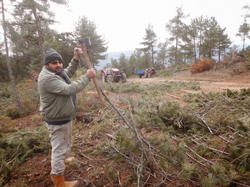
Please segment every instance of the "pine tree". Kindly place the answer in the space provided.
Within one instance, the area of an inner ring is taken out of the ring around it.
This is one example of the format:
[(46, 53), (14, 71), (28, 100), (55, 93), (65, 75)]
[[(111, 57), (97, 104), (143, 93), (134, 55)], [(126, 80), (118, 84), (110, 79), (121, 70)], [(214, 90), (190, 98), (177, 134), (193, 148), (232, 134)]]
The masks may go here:
[(218, 38), (217, 38), (220, 28), (218, 24), (218, 23), (214, 17), (212, 17), (208, 20), (207, 25), (205, 32), (203, 47), (202, 54), (203, 52), (204, 57), (212, 58), (214, 56), (216, 49), (217, 47), (218, 49)]
[(123, 52), (122, 54), (121, 52), (119, 59), (118, 58), (119, 67), (120, 69), (118, 70), (123, 71), (127, 74), (129, 73), (128, 70), (128, 60)]
[(223, 32), (227, 29), (225, 28), (223, 29), (219, 28), (219, 31), (217, 36), (218, 38), (218, 49), (219, 63), (221, 60), (221, 54), (227, 55), (226, 54), (226, 49), (229, 48), (229, 47), (232, 42), (230, 40), (229, 36)]
[(97, 27), (94, 22), (87, 19), (87, 17), (83, 16), (84, 17), (80, 17), (78, 21), (76, 23), (74, 35), (76, 41), (80, 38), (84, 38), (89, 37), (91, 41), (91, 47), (90, 45), (87, 49), (90, 60), (92, 64), (98, 65), (100, 59), (101, 60), (105, 60), (107, 56), (108, 55), (102, 54), (107, 51), (108, 47), (107, 46), (106, 47), (107, 43), (103, 36), (98, 34), (97, 31)]
[(169, 45), (169, 41), (167, 39), (167, 41), (163, 43), (159, 43), (158, 45), (159, 51), (157, 54), (156, 59), (156, 67), (154, 68), (158, 68), (165, 67), (165, 66), (167, 63), (168, 53), (167, 46)]
[(151, 56), (151, 61), (154, 66), (154, 56), (156, 53), (155, 49), (157, 41), (157, 36), (153, 29), (153, 25), (149, 24), (147, 28), (145, 29), (146, 33), (145, 37), (143, 38), (143, 42), (139, 43), (144, 46), (145, 46), (144, 48), (140, 48), (140, 50), (144, 52), (145, 54), (149, 52)]
[(197, 45), (198, 51), (198, 57), (201, 58), (202, 56), (203, 47), (205, 46), (203, 46), (205, 35), (205, 31), (207, 26), (208, 18), (203, 18), (203, 16), (202, 16), (198, 18), (197, 17), (194, 21), (194, 25), (195, 23), (197, 27), (198, 37)]
[(13, 59), (20, 74), (27, 73), (32, 69), (38, 70), (39, 71), (44, 63), (44, 54), (45, 50), (44, 45), (45, 39), (48, 34), (53, 33), (49, 26), (55, 23), (54, 15), (50, 9), (50, 2), (66, 5), (68, 1), (64, 0), (53, 0), (49, 2), (42, 0), (21, 0), (19, 1), (15, 0), (11, 1), (15, 8), (11, 14), (13, 16), (12, 20), (8, 24), (8, 29), (9, 35), (12, 45)]
[(244, 19), (244, 23), (241, 25), (240, 26), (237, 34), (236, 35), (237, 37), (241, 37), (243, 44), (243, 52), (245, 48), (245, 43), (246, 39), (249, 39), (250, 37), (249, 33), (250, 31), (250, 27), (248, 23), (246, 21), (246, 16)]
[(151, 59), (151, 54), (149, 53), (144, 53), (142, 57), (141, 58), (141, 65), (142, 69), (151, 67), (152, 64)]
[(190, 26), (186, 25), (183, 26), (183, 29), (181, 37), (183, 42), (184, 43), (179, 46), (182, 48), (180, 48), (183, 52), (183, 61), (187, 63), (188, 61), (192, 61), (195, 62), (196, 60), (197, 46), (197, 42), (196, 44), (198, 34), (196, 25), (194, 21), (192, 19)]
[(177, 54), (176, 49), (176, 48), (173, 44), (168, 50), (168, 61), (170, 64), (171, 65), (175, 64), (175, 59), (176, 55), (174, 54)]
[(114, 68), (118, 68), (119, 70), (119, 64), (117, 60), (118, 59), (115, 59), (111, 58), (111, 67)]
[(138, 70), (143, 69), (142, 59), (141, 54), (142, 56), (142, 51), (138, 50), (135, 50), (134, 53), (134, 55), (136, 59), (136, 68), (134, 69)]
[[(48, 1), (40, 0), (24, 0), (18, 1), (14, 0), (11, 2), (16, 2), (15, 7), (14, 15), (17, 20), (17, 21), (12, 22), (12, 25), (16, 25), (19, 30), (19, 34), (23, 33), (22, 34), (21, 37), (23, 38), (23, 42), (25, 43), (25, 39), (30, 39), (36, 41), (36, 45), (40, 46), (39, 47), (41, 64), (43, 65), (44, 59), (44, 55), (45, 51), (44, 46), (45, 39), (44, 38), (46, 34), (50, 31), (49, 26), (50, 25), (55, 23), (55, 20), (53, 20), (54, 15), (50, 9), (50, 5)], [(60, 4), (67, 4), (67, 1), (63, 0), (55, 0), (51, 1)]]
[(243, 42), (243, 52), (245, 49), (245, 43), (246, 39), (249, 39), (250, 37), (250, 25), (248, 22), (247, 24), (247, 19), (250, 18), (250, 13), (249, 15), (250, 7), (249, 5), (246, 5), (242, 7), (242, 9), (246, 9), (246, 13), (243, 15), (244, 19), (244, 21), (242, 25), (241, 24), (237, 34), (236, 35), (236, 36), (241, 37), (241, 38)]
[(175, 63), (177, 63), (179, 59), (177, 54), (180, 45), (180, 41), (179, 41), (181, 37), (182, 32), (183, 22), (182, 20), (188, 17), (190, 15), (184, 15), (182, 7), (177, 7), (177, 15), (173, 18), (171, 20), (170, 19), (168, 24), (166, 24), (166, 30), (170, 33), (171, 37), (170, 36), (170, 41), (175, 41), (175, 55), (174, 53), (175, 59)]
[(135, 72), (137, 65), (136, 60), (136, 56), (134, 51), (133, 55), (132, 53), (128, 61), (128, 74), (126, 75), (133, 75)]

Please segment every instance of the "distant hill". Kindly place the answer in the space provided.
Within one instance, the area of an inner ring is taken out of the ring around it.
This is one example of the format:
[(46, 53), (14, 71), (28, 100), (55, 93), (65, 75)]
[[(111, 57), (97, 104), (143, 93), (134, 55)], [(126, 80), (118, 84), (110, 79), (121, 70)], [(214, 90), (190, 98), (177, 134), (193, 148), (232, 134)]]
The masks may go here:
[(103, 69), (103, 68), (107, 63), (111, 63), (111, 58), (115, 59), (119, 60), (118, 59), (122, 53), (124, 53), (127, 59), (128, 58), (129, 58), (134, 51), (135, 50), (129, 50), (125, 51), (121, 51), (111, 52), (107, 52), (104, 54), (108, 54), (107, 59), (105, 60), (101, 60), (98, 66), (96, 66), (97, 70), (99, 70)]

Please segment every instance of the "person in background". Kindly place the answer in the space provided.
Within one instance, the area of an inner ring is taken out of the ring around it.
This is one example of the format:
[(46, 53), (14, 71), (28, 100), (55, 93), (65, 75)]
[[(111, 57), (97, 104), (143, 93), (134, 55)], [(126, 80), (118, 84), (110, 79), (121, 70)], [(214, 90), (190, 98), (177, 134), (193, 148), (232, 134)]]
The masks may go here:
[(52, 150), (51, 159), (51, 177), (53, 182), (56, 187), (74, 187), (78, 185), (78, 181), (64, 181), (65, 162), (66, 163), (74, 160), (74, 157), (69, 157), (72, 141), (72, 121), (76, 116), (77, 111), (76, 94), (86, 87), (92, 78), (96, 77), (96, 72), (93, 68), (87, 70), (86, 74), (81, 76), (77, 81), (71, 82), (70, 79), (75, 73), (79, 64), (80, 58), (77, 51), (82, 54), (81, 48), (74, 48), (74, 56), (66, 69), (63, 69), (64, 62), (62, 56), (53, 49), (47, 49), (45, 56), (44, 66), (38, 77), (38, 89), (40, 96), (40, 112), (45, 118), (46, 126), (50, 134)]

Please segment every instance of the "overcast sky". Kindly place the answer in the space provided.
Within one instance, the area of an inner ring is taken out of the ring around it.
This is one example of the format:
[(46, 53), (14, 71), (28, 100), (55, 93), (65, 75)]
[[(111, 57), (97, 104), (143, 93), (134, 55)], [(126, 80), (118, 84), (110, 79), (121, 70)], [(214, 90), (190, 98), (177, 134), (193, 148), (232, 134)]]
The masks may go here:
[(234, 43), (241, 44), (241, 39), (235, 36), (240, 26), (243, 22), (243, 17), (241, 16), (247, 12), (241, 8), (245, 5), (250, 4), (249, 0), (153, 0), (83, 0), (70, 0), (68, 9), (72, 10), (69, 12), (65, 7), (57, 6), (53, 6), (56, 21), (57, 20), (61, 22), (54, 27), (59, 31), (72, 31), (74, 27), (74, 23), (78, 20), (79, 16), (86, 16), (89, 20), (94, 22), (97, 26), (97, 33), (104, 36), (108, 42), (108, 52), (130, 50), (140, 47), (143, 47), (139, 45), (145, 35), (145, 30), (149, 24), (153, 25), (155, 34), (157, 34), (158, 40), (163, 42), (169, 36), (165, 29), (166, 23), (176, 15), (176, 7), (183, 6), (184, 13), (190, 15), (186, 22), (189, 23), (189, 20), (202, 16), (215, 17), (222, 28), (226, 27), (226, 32)]

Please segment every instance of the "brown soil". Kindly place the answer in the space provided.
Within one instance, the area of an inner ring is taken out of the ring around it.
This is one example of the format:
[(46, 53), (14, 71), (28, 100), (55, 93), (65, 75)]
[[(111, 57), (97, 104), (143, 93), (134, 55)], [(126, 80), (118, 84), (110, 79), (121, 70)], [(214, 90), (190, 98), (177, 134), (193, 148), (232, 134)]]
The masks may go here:
[[(96, 134), (91, 137), (86, 138), (85, 132), (89, 131), (93, 126), (92, 117), (85, 113), (79, 113), (76, 122), (75, 120), (76, 125), (80, 126), (74, 137), (74, 139), (77, 143), (73, 145), (72, 153), (79, 161), (77, 165), (67, 165), (65, 178), (68, 180), (73, 180), (77, 179), (81, 182), (79, 186), (105, 186), (109, 187), (116, 186), (136, 186), (129, 182), (130, 174), (134, 172), (132, 169), (127, 169), (132, 167), (127, 167), (126, 163), (117, 162), (111, 159), (107, 159), (106, 153), (102, 153), (102, 155), (94, 156), (91, 154), (83, 153), (83, 150), (89, 149), (92, 153), (98, 146), (108, 138), (110, 138), (108, 135), (100, 136)], [(185, 104), (183, 97), (186, 93), (212, 92), (223, 92), (228, 89), (233, 90), (239, 90), (243, 88), (250, 88), (250, 71), (245, 71), (244, 73), (237, 75), (232, 75), (228, 70), (217, 72), (206, 72), (192, 75), (189, 71), (177, 73), (170, 77), (161, 77), (143, 78), (133, 77), (128, 79), (128, 81), (140, 83), (149, 82), (180, 81), (196, 81), (200, 83), (201, 89), (197, 91), (183, 90), (172, 93), (164, 93), (165, 97), (179, 102), (183, 105)], [(16, 171), (11, 178), (11, 179), (7, 186), (53, 187), (50, 177), (50, 172), (51, 168), (50, 163), (50, 152), (46, 153), (39, 153), (34, 155), (25, 161)], [(37, 120), (34, 124), (31, 119), (31, 115), (20, 120), (20, 127), (32, 129), (36, 126)], [(115, 172), (117, 175), (116, 179), (112, 179), (107, 172), (107, 167), (114, 166), (111, 172)], [(110, 97), (115, 102), (118, 98), (116, 94), (111, 93)], [(157, 129), (154, 129), (154, 133), (157, 133)], [(187, 184), (184, 186), (193, 186), (188, 184)], [(147, 181), (153, 183), (155, 181)]]
[(177, 92), (165, 93), (164, 94), (165, 98), (170, 100), (179, 102), (181, 106), (185, 105), (186, 103), (183, 98), (183, 96), (189, 93), (199, 93), (203, 92), (207, 93), (212, 92), (224, 92), (228, 89), (232, 90), (233, 91), (238, 91), (244, 88), (248, 89), (249, 87), (250, 89), (250, 71), (246, 70), (243, 73), (239, 74), (234, 74), (232, 70), (230, 69), (223, 69), (225, 70), (221, 70), (218, 72), (212, 71), (199, 73), (195, 74), (191, 74), (189, 71), (185, 71), (180, 73), (176, 73), (172, 76), (168, 77), (155, 77), (149, 78), (141, 77), (143, 78), (133, 77), (129, 79), (128, 80), (128, 81), (138, 83), (154, 82), (177, 81), (192, 81), (199, 82), (200, 84), (200, 90), (195, 91), (191, 90), (178, 90)]
[(138, 83), (153, 82), (175, 81), (195, 81), (200, 83), (201, 90), (199, 91), (208, 92), (223, 92), (228, 89), (232, 90), (233, 91), (238, 91), (243, 88), (250, 88), (250, 71), (247, 71), (241, 74), (237, 75), (232, 75), (231, 71), (229, 70), (224, 70), (226, 71), (215, 72), (213, 71), (194, 74), (192, 74), (188, 71), (177, 73), (170, 77), (162, 77), (144, 78), (146, 77), (140, 78), (135, 77), (127, 80), (129, 81)]

